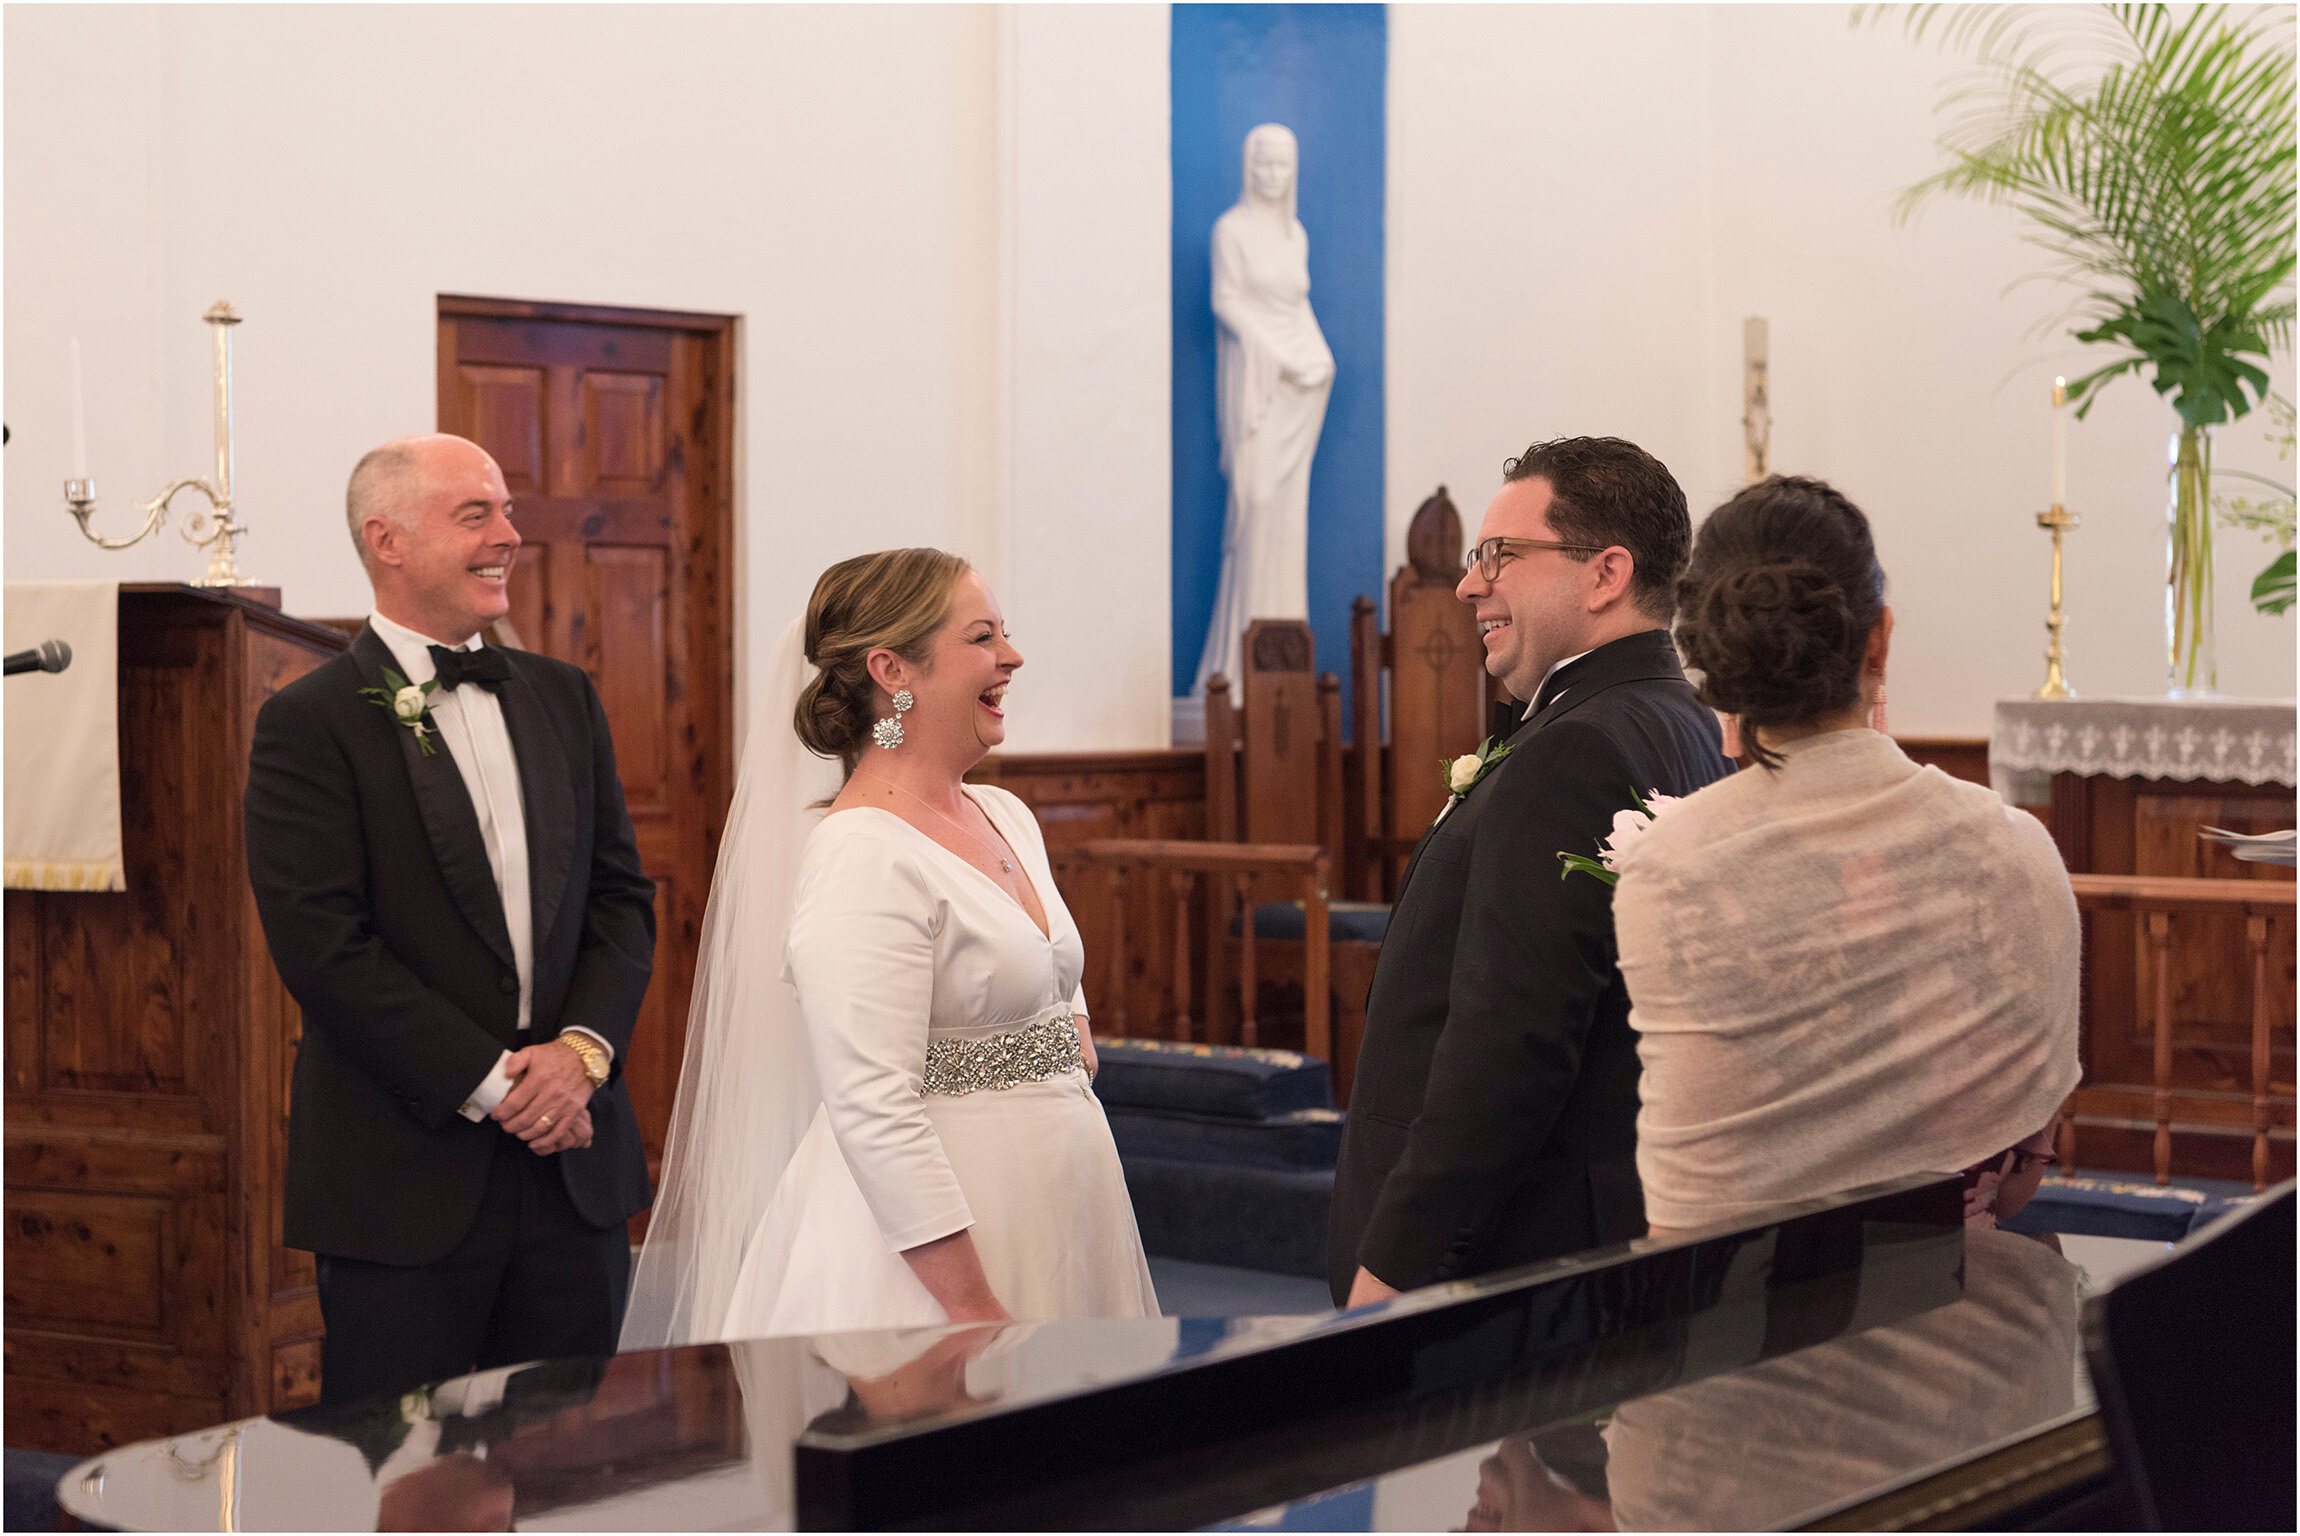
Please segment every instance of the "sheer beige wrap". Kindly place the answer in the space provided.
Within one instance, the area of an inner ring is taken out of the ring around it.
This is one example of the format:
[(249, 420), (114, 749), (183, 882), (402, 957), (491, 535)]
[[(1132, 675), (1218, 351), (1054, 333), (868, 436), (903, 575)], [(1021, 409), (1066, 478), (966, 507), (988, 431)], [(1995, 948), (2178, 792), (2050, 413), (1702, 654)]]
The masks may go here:
[(2079, 921), (2067, 876), (2045, 827), (1988, 790), (1913, 764), (1887, 736), (1851, 729), (1790, 743), (1780, 770), (1747, 769), (1668, 808), (1622, 859), (1614, 921), (1643, 1067), (1637, 1158), (1651, 1224), (1681, 1229), (1740, 1219), (1765, 1208), (1919, 1171), (1959, 1171), (2046, 1127), (2077, 1080)]

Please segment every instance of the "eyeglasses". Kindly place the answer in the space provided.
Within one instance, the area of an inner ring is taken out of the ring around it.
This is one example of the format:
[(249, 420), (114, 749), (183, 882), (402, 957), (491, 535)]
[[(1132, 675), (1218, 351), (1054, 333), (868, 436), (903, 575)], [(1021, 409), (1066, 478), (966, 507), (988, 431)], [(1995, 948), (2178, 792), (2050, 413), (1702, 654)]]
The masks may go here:
[(1601, 554), (1607, 546), (1590, 546), (1527, 538), (1512, 538), (1496, 536), (1478, 543), (1464, 556), (1463, 569), (1465, 575), (1474, 568), (1488, 583), (1497, 578), (1504, 555), (1518, 549), (1541, 549), (1572, 553)]

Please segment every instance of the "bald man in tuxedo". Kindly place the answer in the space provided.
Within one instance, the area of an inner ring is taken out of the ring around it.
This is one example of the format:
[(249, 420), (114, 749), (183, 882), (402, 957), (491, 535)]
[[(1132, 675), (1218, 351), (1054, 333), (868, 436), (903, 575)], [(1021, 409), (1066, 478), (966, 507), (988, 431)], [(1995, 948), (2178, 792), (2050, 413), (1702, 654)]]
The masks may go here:
[(334, 1402), (540, 1357), (613, 1353), (628, 1287), (627, 1220), (650, 1200), (639, 1135), (621, 1072), (654, 952), (653, 884), (642, 873), (601, 704), (585, 672), (562, 661), (483, 643), (483, 629), (508, 610), (507, 581), (520, 541), (513, 503), (496, 463), (473, 442), (437, 435), (395, 440), (360, 460), (347, 491), (349, 528), (375, 592), (374, 612), (350, 648), (268, 700), (255, 730), (245, 807), (251, 880), (273, 959), (304, 1014), (292, 1094), (284, 1208), (285, 1243), (315, 1252), (324, 1321), (322, 1401)]

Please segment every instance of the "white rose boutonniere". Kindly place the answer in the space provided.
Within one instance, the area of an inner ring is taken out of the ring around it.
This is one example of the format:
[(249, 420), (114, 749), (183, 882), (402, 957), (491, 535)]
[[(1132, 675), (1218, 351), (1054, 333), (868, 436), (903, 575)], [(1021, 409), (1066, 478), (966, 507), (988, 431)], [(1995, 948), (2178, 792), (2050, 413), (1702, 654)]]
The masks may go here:
[(416, 686), (392, 668), (384, 668), (385, 688), (360, 688), (360, 695), (390, 713), (397, 722), (412, 730), (423, 756), (435, 755), (429, 738), (438, 729), (430, 717), (429, 695), (438, 685), (435, 679)]
[(1563, 866), (1561, 878), (1576, 871), (1591, 875), (1612, 886), (1618, 882), (1619, 860), (1650, 828), (1665, 808), (1681, 802), (1682, 797), (1664, 796), (1656, 790), (1642, 796), (1631, 790), (1632, 807), (1615, 812), (1611, 833), (1599, 843), (1599, 856), (1594, 859), (1579, 854), (1560, 852), (1558, 856)]
[(1473, 786), (1494, 769), (1512, 751), (1509, 745), (1489, 737), (1475, 753), (1465, 754), (1441, 764), (1450, 799), (1440, 813), (1439, 820), (1457, 805)]

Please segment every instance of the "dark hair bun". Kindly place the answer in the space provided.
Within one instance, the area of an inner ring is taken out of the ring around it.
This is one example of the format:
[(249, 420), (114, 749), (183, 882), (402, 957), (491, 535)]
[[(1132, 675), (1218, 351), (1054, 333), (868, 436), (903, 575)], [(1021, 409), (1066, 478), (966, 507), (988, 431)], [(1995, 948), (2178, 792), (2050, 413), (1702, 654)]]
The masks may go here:
[(843, 758), (860, 746), (863, 732), (868, 731), (871, 714), (867, 691), (860, 696), (848, 684), (852, 680), (830, 671), (819, 671), (801, 693), (794, 715), (794, 727), (802, 743), (818, 756)]
[[(1701, 697), (1715, 709), (1738, 716), (1745, 727), (1799, 726), (1858, 704), (1867, 642), (1883, 613), (1884, 582), (1867, 520), (1857, 507), (1827, 483), (1803, 477), (1771, 477), (1743, 490), (1708, 516), (1697, 534), (1689, 566), (1679, 583), (1676, 638), (1687, 667), (1702, 674)], [(1745, 733), (1742, 739), (1758, 762), (1771, 768), (1779, 759)]]
[(1786, 716), (1819, 714), (1849, 706), (1857, 696), (1857, 670), (1867, 636), (1844, 589), (1814, 564), (1795, 558), (1737, 565), (1714, 573), (1699, 589), (1685, 615), (1686, 663), (1704, 673), (1704, 695), (1714, 708), (1762, 723), (1778, 723)]

